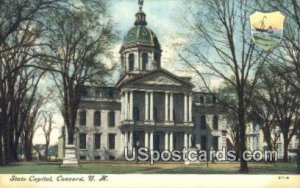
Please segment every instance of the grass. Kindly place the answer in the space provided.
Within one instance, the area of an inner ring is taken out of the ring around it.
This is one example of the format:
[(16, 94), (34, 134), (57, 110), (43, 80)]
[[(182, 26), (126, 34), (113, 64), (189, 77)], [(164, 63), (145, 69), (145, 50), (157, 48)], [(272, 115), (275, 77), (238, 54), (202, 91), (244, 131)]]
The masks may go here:
[[(3, 167), (0, 167), (0, 174), (130, 174), (134, 173), (143, 174), (238, 174), (239, 167), (239, 163), (210, 163), (207, 168), (206, 163), (202, 163), (186, 165), (181, 162), (175, 163), (156, 163), (155, 165), (151, 165), (148, 163), (141, 163), (111, 162), (95, 162), (93, 163), (81, 163), (79, 168), (60, 168), (60, 164), (58, 163), (51, 164), (47, 163), (46, 164), (40, 163), (16, 163), (16, 164)], [(249, 174), (296, 174), (296, 163), (279, 163), (281, 162), (273, 163), (256, 163), (252, 162), (254, 163), (249, 163)]]

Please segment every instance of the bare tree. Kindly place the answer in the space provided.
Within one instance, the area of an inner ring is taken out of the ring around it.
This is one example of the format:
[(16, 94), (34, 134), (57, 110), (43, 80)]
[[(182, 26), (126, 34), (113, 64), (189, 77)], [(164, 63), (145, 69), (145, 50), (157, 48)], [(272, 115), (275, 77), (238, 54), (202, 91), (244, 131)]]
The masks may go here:
[(112, 41), (114, 37), (109, 19), (107, 13), (107, 1), (97, 1), (97, 11), (93, 11), (88, 7), (83, 7), (70, 11), (58, 11), (50, 12), (47, 20), (52, 27), (48, 30), (49, 54), (51, 57), (53, 71), (52, 75), (60, 94), (61, 94), (62, 104), (61, 110), (68, 133), (68, 139), (67, 144), (74, 144), (74, 132), (81, 95), (85, 84), (95, 84), (104, 83), (103, 77), (109, 74), (109, 70), (105, 64), (105, 59), (109, 57)]
[(23, 147), (24, 149), (25, 154), (25, 158), (27, 161), (31, 161), (32, 159), (32, 153), (33, 143), (32, 143), (34, 135), (36, 131), (39, 127), (37, 124), (38, 120), (41, 116), (41, 110), (43, 106), (47, 101), (48, 99), (48, 95), (45, 96), (41, 94), (39, 94), (35, 97), (30, 109), (30, 112), (26, 114), (26, 117), (24, 121), (24, 128), (22, 134)]
[(54, 129), (58, 127), (54, 127), (53, 125), (55, 122), (54, 123), (53, 118), (55, 111), (51, 109), (42, 112), (42, 117), (41, 121), (42, 121), (40, 125), (39, 126), (42, 130), (44, 134), (45, 138), (45, 156), (46, 160), (49, 160), (48, 152), (49, 150), (49, 146), (51, 139), (51, 134)]
[[(236, 112), (238, 116), (239, 148), (241, 154), (246, 150), (245, 135), (245, 114), (250, 105), (251, 98), (266, 58), (270, 52), (266, 52), (256, 48), (255, 43), (251, 41), (249, 16), (254, 11), (248, 7), (252, 7), (251, 2), (246, 0), (205, 0), (203, 1), (193, 1), (193, 6), (189, 11), (190, 15), (185, 19), (191, 31), (190, 37), (194, 41), (188, 41), (187, 45), (179, 55), (183, 61), (194, 69), (199, 75), (207, 89), (210, 90), (207, 83), (207, 75), (227, 81), (234, 89), (238, 105), (229, 107)], [(240, 155), (240, 173), (248, 173), (248, 166), (246, 161)], [(204, 74), (198, 70), (196, 64), (200, 64), (207, 70)], [(250, 88), (245, 90), (248, 83)], [(207, 49), (211, 50), (207, 53)]]
[[(292, 138), (296, 134), (299, 127), (299, 116), (300, 106), (298, 105), (300, 101), (300, 97), (295, 91), (293, 87), (289, 84), (287, 80), (283, 79), (278, 73), (265, 70), (261, 80), (263, 84), (264, 90), (260, 90), (262, 91), (264, 96), (263, 100), (268, 104), (268, 107), (271, 112), (274, 119), (273, 120), (275, 127), (277, 124), (280, 128), (280, 132), (283, 134), (284, 144), (284, 161), (288, 162), (288, 146)], [(276, 136), (274, 140), (278, 139)]]
[[(281, 61), (280, 63), (282, 66), (277, 70), (286, 81), (296, 90), (299, 95), (300, 91), (300, 2), (297, 0), (276, 0), (268, 2), (256, 1), (260, 6), (261, 10), (268, 10), (273, 9), (282, 12), (286, 17), (286, 23), (284, 29), (284, 39), (282, 45), (282, 51), (275, 55), (276, 61)], [(298, 147), (297, 172), (300, 173), (300, 143)], [(298, 133), (298, 139), (300, 139), (300, 127)]]
[(1, 0), (0, 3), (0, 151), (0, 162), (2, 166), (12, 161), (17, 160), (17, 148), (19, 143), (19, 139), (23, 129), (24, 123), (24, 119), (31, 103), (30, 101), (25, 108), (23, 103), (26, 97), (31, 101), (34, 97), (36, 87), (41, 77), (43, 70), (42, 72), (31, 69), (25, 68), (28, 64), (37, 64), (37, 52), (35, 48), (37, 44), (36, 42), (40, 35), (39, 19), (43, 11), (57, 6), (58, 0), (47, 0), (43, 1), (37, 0)]

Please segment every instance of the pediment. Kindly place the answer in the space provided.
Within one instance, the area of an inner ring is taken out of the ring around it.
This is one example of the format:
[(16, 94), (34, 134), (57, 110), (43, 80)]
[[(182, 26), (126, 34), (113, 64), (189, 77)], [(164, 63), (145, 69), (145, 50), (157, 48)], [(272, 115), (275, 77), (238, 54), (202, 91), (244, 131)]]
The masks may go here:
[(171, 85), (178, 86), (182, 85), (182, 83), (178, 83), (180, 82), (173, 80), (175, 79), (172, 79), (165, 75), (157, 75), (149, 77), (139, 80), (138, 82), (141, 84), (152, 85)]
[(128, 84), (133, 85), (148, 85), (167, 86), (173, 86), (178, 87), (185, 86), (189, 86), (190, 83), (189, 83), (174, 75), (168, 72), (162, 71), (159, 71), (155, 72), (151, 72), (153, 73), (146, 74), (136, 79), (134, 79), (128, 82)]

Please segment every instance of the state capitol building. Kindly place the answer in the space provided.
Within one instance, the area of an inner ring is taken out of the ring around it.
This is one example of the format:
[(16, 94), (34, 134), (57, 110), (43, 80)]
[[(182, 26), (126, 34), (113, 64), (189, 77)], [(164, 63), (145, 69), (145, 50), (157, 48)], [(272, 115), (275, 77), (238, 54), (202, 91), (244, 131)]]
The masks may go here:
[(190, 77), (181, 77), (176, 75), (161, 67), (162, 50), (158, 37), (151, 29), (147, 27), (146, 15), (142, 9), (142, 5), (140, 5), (140, 10), (135, 14), (136, 19), (133, 26), (128, 32), (125, 37), (119, 53), (120, 53), (122, 69), (122, 75), (114, 87), (94, 87), (86, 86), (81, 99), (80, 109), (78, 113), (75, 138), (78, 158), (81, 160), (119, 160), (124, 159), (124, 147), (132, 148), (138, 144), (141, 147), (145, 147), (156, 150), (170, 150), (187, 148), (204, 149), (202, 150), (212, 149), (216, 150), (226, 146), (226, 135), (227, 137), (226, 118), (224, 112), (224, 108), (219, 104), (216, 97), (212, 94), (193, 91), (193, 85)]

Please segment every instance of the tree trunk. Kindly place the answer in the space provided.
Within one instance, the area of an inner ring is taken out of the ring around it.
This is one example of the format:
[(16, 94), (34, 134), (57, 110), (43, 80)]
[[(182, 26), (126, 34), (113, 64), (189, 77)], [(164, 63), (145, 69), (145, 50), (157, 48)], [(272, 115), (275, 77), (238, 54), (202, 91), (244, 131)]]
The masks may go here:
[(297, 173), (300, 174), (300, 141), (299, 143), (300, 139), (300, 126), (298, 126), (298, 136), (297, 134), (298, 138), (298, 143), (297, 158)]
[(46, 141), (45, 152), (45, 156), (47, 162), (48, 160), (48, 153), (49, 141)]
[(284, 162), (288, 162), (288, 144), (289, 146), (288, 139), (288, 135), (284, 133), (283, 132), (284, 144), (284, 153), (283, 160)]
[[(11, 161), (10, 150), (11, 150), (10, 146), (11, 148), (11, 138), (9, 134), (4, 134), (4, 158), (5, 156), (4, 165), (5, 165), (9, 164)], [(6, 126), (6, 132), (9, 133), (9, 128), (8, 130)]]
[(2, 148), (3, 145), (2, 140), (3, 136), (2, 135), (2, 129), (1, 125), (2, 126), (0, 121), (0, 166), (1, 166), (5, 165), (3, 163), (3, 146)]
[(32, 140), (30, 140), (30, 137), (29, 139), (27, 134), (24, 139), (25, 143), (24, 144), (24, 152), (26, 160), (27, 161), (32, 161)]
[(74, 129), (70, 128), (67, 128), (68, 134), (68, 145), (73, 145), (74, 143)]
[[(239, 130), (236, 130), (236, 136), (235, 147), (237, 156), (236, 154), (236, 160), (238, 161), (240, 157), (241, 154), (240, 153), (239, 145), (240, 141)], [(238, 126), (235, 128), (239, 129)]]
[(240, 140), (239, 144), (240, 148), (240, 170), (238, 170), (242, 173), (248, 173), (249, 169), (248, 168), (247, 161), (244, 160), (243, 156), (242, 156), (244, 151), (246, 151), (245, 134), (245, 111), (244, 100), (244, 96), (243, 91), (240, 91), (238, 94), (239, 98), (238, 96), (238, 112), (239, 126)]

